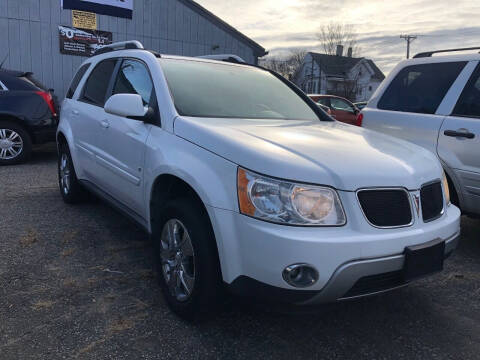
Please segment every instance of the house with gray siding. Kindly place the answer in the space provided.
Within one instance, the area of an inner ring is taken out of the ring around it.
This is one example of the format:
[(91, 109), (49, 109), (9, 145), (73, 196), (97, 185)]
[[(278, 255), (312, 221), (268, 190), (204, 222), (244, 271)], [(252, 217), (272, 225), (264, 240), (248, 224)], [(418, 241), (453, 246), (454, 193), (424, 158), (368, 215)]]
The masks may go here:
[[(265, 49), (192, 0), (133, 0), (133, 19), (123, 18), (97, 14), (97, 30), (112, 32), (113, 41), (138, 40), (143, 43), (144, 47), (161, 53), (190, 56), (213, 54), (236, 54), (250, 63), (257, 64), (258, 58), (265, 55)], [(85, 57), (60, 54), (58, 25), (72, 26), (72, 11), (62, 9), (61, 0), (0, 0), (0, 62), (5, 59), (3, 68), (33, 72), (36, 78), (50, 88), (55, 89), (55, 94), (62, 99), (75, 72)]]
[(360, 57), (353, 57), (351, 49), (347, 49), (347, 56), (343, 56), (343, 46), (338, 45), (336, 55), (330, 55), (311, 52), (307, 53), (303, 61), (294, 74), (292, 79), (294, 83), (307, 93), (312, 94), (322, 94), (335, 95), (347, 98), (352, 101), (367, 101), (386, 76), (382, 72), (371, 59)]

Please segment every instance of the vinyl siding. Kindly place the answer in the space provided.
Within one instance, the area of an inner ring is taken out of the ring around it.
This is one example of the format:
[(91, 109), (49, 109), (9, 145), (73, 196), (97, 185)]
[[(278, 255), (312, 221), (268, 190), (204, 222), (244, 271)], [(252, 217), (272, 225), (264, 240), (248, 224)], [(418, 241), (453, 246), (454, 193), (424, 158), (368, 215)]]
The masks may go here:
[[(250, 63), (256, 62), (253, 48), (222, 28), (220, 24), (211, 21), (178, 0), (135, 0), (132, 20), (102, 15), (97, 15), (97, 26), (99, 30), (113, 32), (113, 41), (140, 40), (146, 48), (167, 54), (193, 56), (217, 53), (232, 53), (240, 56)], [(49, 88), (54, 88), (56, 96), (63, 98), (70, 82), (79, 65), (85, 58), (60, 54), (58, 30), (59, 25), (72, 26), (71, 10), (63, 10), (60, 6), (60, 0), (0, 0), (0, 62), (9, 54), (3, 68), (34, 72), (35, 76)], [(214, 45), (219, 45), (219, 49), (211, 50)]]

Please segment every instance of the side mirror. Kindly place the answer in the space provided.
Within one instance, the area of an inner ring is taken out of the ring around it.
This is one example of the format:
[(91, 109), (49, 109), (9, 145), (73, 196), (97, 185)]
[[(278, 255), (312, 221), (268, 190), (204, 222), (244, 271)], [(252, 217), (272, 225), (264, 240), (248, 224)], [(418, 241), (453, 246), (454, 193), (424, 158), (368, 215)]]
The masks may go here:
[(134, 119), (142, 121), (149, 109), (143, 105), (143, 101), (140, 95), (136, 94), (115, 94), (110, 97), (105, 104), (104, 107), (105, 112), (115, 115)]

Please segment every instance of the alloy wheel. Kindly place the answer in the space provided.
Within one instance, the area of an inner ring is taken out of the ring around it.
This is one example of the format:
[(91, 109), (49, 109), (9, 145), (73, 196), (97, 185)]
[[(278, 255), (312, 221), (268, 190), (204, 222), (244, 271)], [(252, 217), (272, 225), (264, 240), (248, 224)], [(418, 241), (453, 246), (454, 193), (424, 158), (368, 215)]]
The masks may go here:
[(70, 192), (71, 180), (71, 174), (69, 164), (69, 159), (67, 154), (66, 153), (62, 153), (60, 160), (59, 167), (59, 171), (61, 188), (64, 193), (64, 194), (68, 194)]
[(185, 226), (178, 219), (170, 219), (165, 224), (162, 230), (161, 239), (160, 255), (161, 259), (163, 275), (168, 286), (170, 292), (177, 300), (182, 302), (187, 300), (190, 296), (193, 290), (195, 282), (195, 259), (193, 245), (189, 234)]
[(9, 129), (0, 128), (0, 160), (10, 160), (15, 158), (20, 155), (23, 150), (23, 140), (19, 134), (13, 130)]

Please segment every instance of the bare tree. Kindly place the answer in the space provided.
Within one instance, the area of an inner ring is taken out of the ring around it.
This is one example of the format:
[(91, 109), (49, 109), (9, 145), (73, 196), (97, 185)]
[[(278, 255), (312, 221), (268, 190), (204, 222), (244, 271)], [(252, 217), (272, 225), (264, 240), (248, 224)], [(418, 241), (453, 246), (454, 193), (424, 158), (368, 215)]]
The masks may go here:
[(357, 35), (352, 25), (348, 25), (337, 23), (330, 23), (330, 24), (321, 26), (317, 35), (318, 40), (320, 41), (320, 45), (323, 49), (325, 54), (332, 55), (336, 54), (337, 45), (343, 45), (345, 49), (352, 48), (353, 56), (358, 56), (360, 50), (357, 39)]
[(259, 64), (264, 67), (274, 71), (289, 79), (294, 75), (297, 70), (301, 65), (307, 53), (307, 51), (303, 49), (292, 49), (287, 56), (281, 57), (277, 57), (271, 56), (264, 59), (260, 59)]
[(294, 69), (294, 73), (298, 68), (298, 67), (302, 65), (304, 59), (308, 52), (304, 49), (299, 48), (290, 50), (289, 61), (291, 65)]
[(290, 70), (286, 60), (278, 57), (271, 56), (263, 59), (259, 59), (259, 65), (276, 72), (287, 78), (288, 78), (290, 74)]

